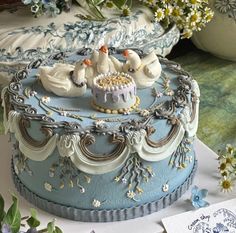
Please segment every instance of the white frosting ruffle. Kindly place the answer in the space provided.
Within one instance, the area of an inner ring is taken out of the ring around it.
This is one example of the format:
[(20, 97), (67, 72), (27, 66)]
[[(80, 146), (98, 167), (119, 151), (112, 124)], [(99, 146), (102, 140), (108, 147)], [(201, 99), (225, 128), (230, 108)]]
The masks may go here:
[[(196, 82), (192, 80), (192, 87), (196, 97), (195, 104), (195, 118), (191, 121), (190, 111), (191, 111), (189, 107), (185, 107), (179, 115), (179, 130), (177, 130), (174, 136), (165, 144), (159, 147), (153, 147), (149, 145), (146, 140), (146, 131), (143, 129), (134, 132), (130, 131), (126, 136), (126, 143), (124, 148), (118, 157), (105, 161), (98, 161), (92, 160), (85, 156), (82, 151), (79, 143), (81, 139), (79, 134), (77, 133), (69, 135), (68, 134), (59, 136), (58, 134), (54, 134), (47, 142), (46, 144), (40, 147), (34, 147), (24, 139), (19, 128), (19, 121), (22, 115), (13, 110), (8, 113), (8, 120), (5, 111), (4, 114), (4, 124), (6, 133), (9, 132), (14, 133), (16, 138), (19, 142), (19, 148), (25, 156), (35, 161), (42, 161), (48, 158), (53, 152), (57, 148), (60, 155), (64, 157), (66, 156), (71, 158), (76, 167), (82, 171), (92, 174), (103, 174), (114, 170), (121, 166), (128, 157), (130, 153), (136, 153), (143, 159), (147, 161), (156, 162), (164, 159), (172, 155), (182, 140), (185, 134), (189, 137), (195, 136), (198, 124), (199, 102), (199, 98), (200, 94), (198, 86)], [(3, 98), (7, 89), (4, 89), (2, 93), (3, 102), (2, 104), (6, 112), (5, 102)]]

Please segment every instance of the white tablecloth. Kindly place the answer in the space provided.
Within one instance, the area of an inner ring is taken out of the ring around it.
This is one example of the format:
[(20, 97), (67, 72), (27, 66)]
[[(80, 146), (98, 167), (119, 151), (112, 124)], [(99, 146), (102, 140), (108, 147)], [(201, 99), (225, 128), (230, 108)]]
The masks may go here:
[[(64, 233), (89, 233), (93, 230), (97, 233), (163, 233), (164, 229), (161, 223), (162, 218), (184, 212), (192, 209), (190, 202), (188, 200), (192, 192), (188, 191), (181, 199), (171, 206), (161, 211), (142, 218), (120, 222), (106, 223), (88, 223), (76, 222), (56, 217), (56, 220), (56, 224), (61, 227)], [(217, 173), (217, 167), (218, 167), (216, 154), (200, 141), (198, 139), (195, 144), (196, 151), (199, 162), (198, 169), (194, 182), (197, 185), (202, 188), (206, 188), (210, 191), (208, 197), (206, 198), (211, 204), (233, 198), (236, 195), (230, 194), (224, 194), (220, 192), (219, 181)], [(8, 142), (8, 136), (0, 136), (0, 148), (1, 150), (0, 155), (1, 159), (0, 168), (0, 192), (5, 198), (7, 208), (11, 203), (11, 197), (9, 190), (12, 192), (17, 193), (12, 182), (10, 169), (11, 153), (11, 148)], [(23, 217), (29, 215), (29, 209), (34, 207), (20, 196), (20, 206)], [(38, 209), (39, 218), (44, 226), (50, 221), (55, 218), (54, 216)]]

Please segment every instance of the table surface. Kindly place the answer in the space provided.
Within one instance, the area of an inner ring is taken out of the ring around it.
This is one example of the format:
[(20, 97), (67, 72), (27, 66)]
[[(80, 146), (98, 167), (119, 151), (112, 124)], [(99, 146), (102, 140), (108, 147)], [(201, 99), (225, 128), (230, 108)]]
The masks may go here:
[[(57, 225), (62, 228), (65, 233), (89, 233), (93, 230), (97, 233), (118, 233), (122, 232), (149, 233), (163, 233), (164, 229), (161, 223), (162, 218), (188, 211), (193, 211), (191, 204), (189, 200), (192, 191), (188, 191), (182, 198), (171, 206), (161, 211), (142, 218), (120, 222), (106, 223), (89, 223), (75, 222), (57, 217), (56, 220)], [(200, 141), (196, 140), (195, 146), (199, 164), (196, 176), (193, 183), (201, 188), (206, 188), (210, 191), (207, 199), (211, 204), (230, 199), (236, 197), (232, 193), (227, 195), (220, 192), (220, 188), (218, 184), (217, 165), (216, 154)], [(17, 193), (12, 182), (10, 173), (11, 147), (8, 141), (8, 136), (1, 135), (0, 138), (1, 157), (0, 172), (0, 192), (6, 200), (6, 206), (9, 206), (11, 202), (10, 192)], [(23, 216), (29, 215), (29, 209), (34, 207), (20, 196), (20, 207)], [(56, 217), (41, 210), (38, 210), (39, 216), (43, 226)]]

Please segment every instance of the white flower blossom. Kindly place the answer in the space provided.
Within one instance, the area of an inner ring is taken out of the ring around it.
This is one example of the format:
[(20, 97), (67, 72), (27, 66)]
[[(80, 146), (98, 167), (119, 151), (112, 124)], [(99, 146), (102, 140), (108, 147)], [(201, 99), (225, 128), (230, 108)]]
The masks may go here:
[(140, 115), (143, 117), (146, 117), (150, 115), (150, 112), (146, 109), (140, 111)]
[(134, 199), (136, 195), (133, 191), (129, 190), (127, 193), (127, 197), (131, 199)]
[(92, 203), (92, 205), (96, 208), (100, 207), (101, 206), (101, 202), (99, 200), (95, 199), (94, 199)]
[(45, 103), (49, 103), (51, 99), (49, 99), (51, 98), (47, 96), (43, 96), (41, 99), (42, 102)]
[(162, 187), (162, 191), (164, 192), (168, 192), (169, 191), (169, 187), (168, 183), (164, 184)]
[(44, 185), (44, 187), (47, 191), (52, 192), (53, 187), (52, 186), (52, 185), (47, 182), (45, 182)]
[(96, 120), (94, 123), (96, 128), (104, 128), (105, 126), (105, 121), (103, 120)]

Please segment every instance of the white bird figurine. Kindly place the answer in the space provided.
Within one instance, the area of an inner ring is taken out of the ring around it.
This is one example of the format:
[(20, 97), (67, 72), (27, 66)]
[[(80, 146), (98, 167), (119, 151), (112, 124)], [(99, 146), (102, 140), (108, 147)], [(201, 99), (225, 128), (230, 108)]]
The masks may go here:
[(107, 46), (103, 45), (99, 50), (99, 51), (94, 50), (90, 58), (91, 62), (92, 62), (92, 66), (86, 68), (86, 76), (88, 87), (92, 87), (93, 83), (93, 80), (97, 75), (105, 73), (114, 72), (121, 72), (123, 67), (123, 62), (122, 64), (119, 60), (112, 56), (109, 56)]
[(127, 61), (124, 65), (123, 67), (123, 71), (126, 72), (131, 75), (134, 79), (138, 88), (143, 88), (150, 87), (155, 83), (153, 82), (157, 81), (161, 74), (162, 70), (161, 65), (158, 58), (155, 53), (156, 52), (152, 52), (141, 59), (137, 53), (135, 51), (131, 50), (124, 50), (123, 54)]
[(99, 50), (99, 57), (96, 65), (98, 74), (102, 74), (110, 72), (115, 72), (116, 70), (113, 63), (110, 61), (109, 57), (108, 50), (107, 46), (103, 45)]
[(75, 64), (75, 66), (67, 64), (61, 63), (57, 63), (52, 66), (52, 67), (47, 66), (39, 68), (39, 78), (41, 81), (43, 86), (46, 90), (55, 94), (59, 96), (74, 97), (83, 96), (81, 95), (85, 94), (87, 88), (85, 76), (85, 68), (91, 65), (91, 61), (89, 59), (85, 59), (81, 61), (80, 61)]
[(99, 56), (99, 52), (95, 50), (94, 50), (90, 58), (92, 65), (87, 67), (86, 69), (86, 73), (85, 75), (87, 82), (88, 87), (90, 87), (91, 88), (93, 83), (93, 79), (98, 75), (97, 70), (97, 63)]

